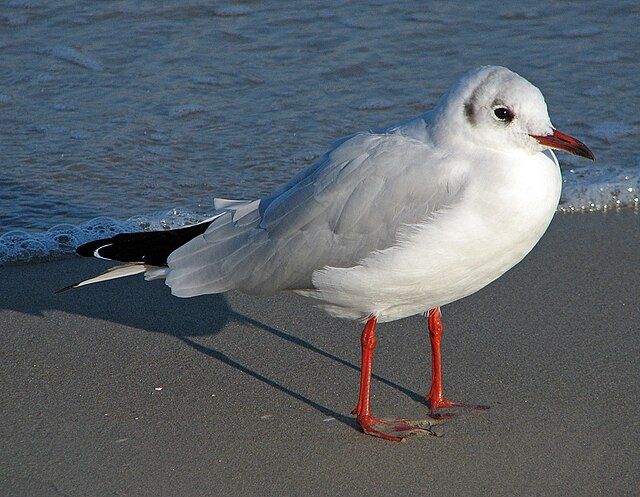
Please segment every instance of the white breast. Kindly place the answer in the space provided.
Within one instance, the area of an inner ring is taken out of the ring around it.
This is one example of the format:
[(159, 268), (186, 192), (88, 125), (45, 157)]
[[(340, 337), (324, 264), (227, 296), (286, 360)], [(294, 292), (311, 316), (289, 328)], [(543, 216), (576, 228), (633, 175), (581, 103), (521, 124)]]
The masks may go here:
[(471, 170), (459, 203), (440, 211), (421, 225), (407, 228), (393, 247), (371, 254), (358, 265), (348, 268), (326, 268), (313, 273), (314, 290), (299, 293), (322, 301), (321, 306), (335, 316), (356, 319), (365, 319), (374, 314), (380, 322), (395, 320), (455, 301), (481, 289), (519, 262), (535, 245), (546, 230), (556, 209), (561, 190), (561, 177), (555, 156), (550, 151), (532, 156), (518, 156), (517, 161), (507, 159), (501, 163), (477, 162), (486, 165)]

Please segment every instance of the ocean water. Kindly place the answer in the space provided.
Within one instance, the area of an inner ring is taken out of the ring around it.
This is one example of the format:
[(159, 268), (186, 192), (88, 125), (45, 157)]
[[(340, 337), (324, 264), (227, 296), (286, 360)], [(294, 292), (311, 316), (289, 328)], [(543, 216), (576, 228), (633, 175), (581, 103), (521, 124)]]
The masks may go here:
[(559, 152), (566, 186), (559, 210), (566, 213), (637, 209), (640, 184), (640, 84), (639, 2), (635, 1), (545, 1), (510, 3), (490, 1), (461, 2), (364, 1), (360, 2), (192, 1), (139, 2), (134, 0), (86, 1), (7, 0), (0, 5), (0, 264), (65, 254), (84, 241), (128, 229), (161, 229), (198, 221), (213, 211), (213, 197), (252, 199), (269, 192), (315, 160), (333, 140), (361, 130), (380, 127), (427, 111), (461, 74), (480, 64), (506, 65), (543, 90), (555, 127), (586, 142), (597, 156), (596, 164)]

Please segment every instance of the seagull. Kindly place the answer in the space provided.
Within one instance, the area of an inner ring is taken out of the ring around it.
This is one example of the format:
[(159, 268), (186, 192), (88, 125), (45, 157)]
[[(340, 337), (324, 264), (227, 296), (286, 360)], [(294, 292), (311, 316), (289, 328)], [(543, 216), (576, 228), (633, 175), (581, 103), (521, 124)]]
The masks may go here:
[[(432, 434), (431, 427), (441, 408), (474, 407), (444, 397), (440, 345), (443, 329), (440, 308), (480, 290), (517, 264), (529, 253), (547, 229), (556, 210), (561, 192), (561, 173), (552, 148), (594, 160), (594, 155), (584, 143), (553, 128), (542, 92), (524, 78), (504, 67), (484, 66), (467, 72), (448, 90), (433, 109), (414, 118), (373, 132), (361, 132), (337, 141), (316, 162), (268, 196), (254, 201), (215, 199), (213, 216), (198, 224), (166, 231), (126, 233), (80, 245), (77, 254), (126, 263), (61, 290), (140, 273), (148, 280), (163, 278), (174, 296), (187, 297), (237, 290), (259, 296), (287, 290), (311, 299), (332, 316), (365, 322), (361, 337), (362, 357), (359, 399), (353, 413), (363, 432), (395, 442), (419, 433)], [(377, 341), (375, 325), (423, 313), (427, 315), (432, 357), (432, 385), (425, 399), (432, 417), (427, 420), (373, 417), (370, 396), (373, 354)]]

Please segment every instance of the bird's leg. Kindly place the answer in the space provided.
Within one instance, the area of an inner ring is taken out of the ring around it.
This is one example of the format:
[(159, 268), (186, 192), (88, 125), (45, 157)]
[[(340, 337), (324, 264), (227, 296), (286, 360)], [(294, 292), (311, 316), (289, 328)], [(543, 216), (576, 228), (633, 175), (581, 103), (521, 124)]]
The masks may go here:
[(371, 317), (367, 322), (361, 336), (361, 347), (362, 351), (361, 362), (361, 373), (359, 397), (357, 405), (352, 414), (360, 416), (370, 416), (370, 391), (372, 368), (373, 354), (378, 340), (375, 335), (375, 331), (377, 320), (375, 317)]
[(432, 372), (431, 388), (425, 399), (429, 404), (432, 412), (441, 407), (451, 407), (452, 402), (445, 400), (443, 389), (442, 376), (441, 345), (441, 336), (444, 330), (442, 322), (439, 308), (434, 308), (429, 311), (428, 316), (428, 324), (432, 358), (431, 366)]
[(357, 415), (357, 422), (365, 433), (392, 441), (399, 441), (408, 436), (421, 433), (435, 434), (428, 428), (436, 423), (431, 420), (410, 421), (402, 418), (376, 418), (371, 415), (370, 404), (370, 391), (373, 355), (377, 342), (375, 331), (377, 321), (376, 317), (371, 317), (367, 322), (361, 336), (362, 356), (360, 388), (358, 403), (352, 414)]
[(455, 402), (445, 399), (443, 389), (442, 370), (441, 347), (441, 337), (444, 329), (439, 308), (433, 308), (428, 313), (428, 324), (432, 358), (432, 378), (430, 392), (426, 395), (425, 400), (430, 406), (432, 416), (436, 417), (447, 417), (436, 414), (436, 410), (441, 408), (460, 407), (481, 410), (488, 409), (488, 406), (478, 406)]

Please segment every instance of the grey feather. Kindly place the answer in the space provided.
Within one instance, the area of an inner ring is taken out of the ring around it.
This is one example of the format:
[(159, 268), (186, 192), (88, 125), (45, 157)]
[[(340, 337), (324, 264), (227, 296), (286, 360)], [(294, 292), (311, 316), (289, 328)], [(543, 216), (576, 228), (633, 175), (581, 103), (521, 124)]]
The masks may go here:
[[(374, 133), (361, 133), (337, 142), (318, 162), (299, 174), (270, 196), (253, 202), (216, 201), (226, 213), (213, 222), (206, 232), (175, 251), (168, 259), (170, 270), (166, 281), (176, 296), (191, 296), (237, 289), (251, 294), (267, 294), (279, 290), (294, 290), (310, 288), (313, 272), (326, 266), (348, 267), (357, 263), (373, 251), (385, 249), (397, 243), (403, 226), (424, 222), (435, 212), (453, 202), (463, 184), (464, 177), (443, 188), (429, 179), (429, 168), (452, 168), (445, 158), (439, 157), (425, 139), (429, 133), (424, 119), (419, 117), (415, 120)], [(455, 173), (441, 176), (455, 178)]]

